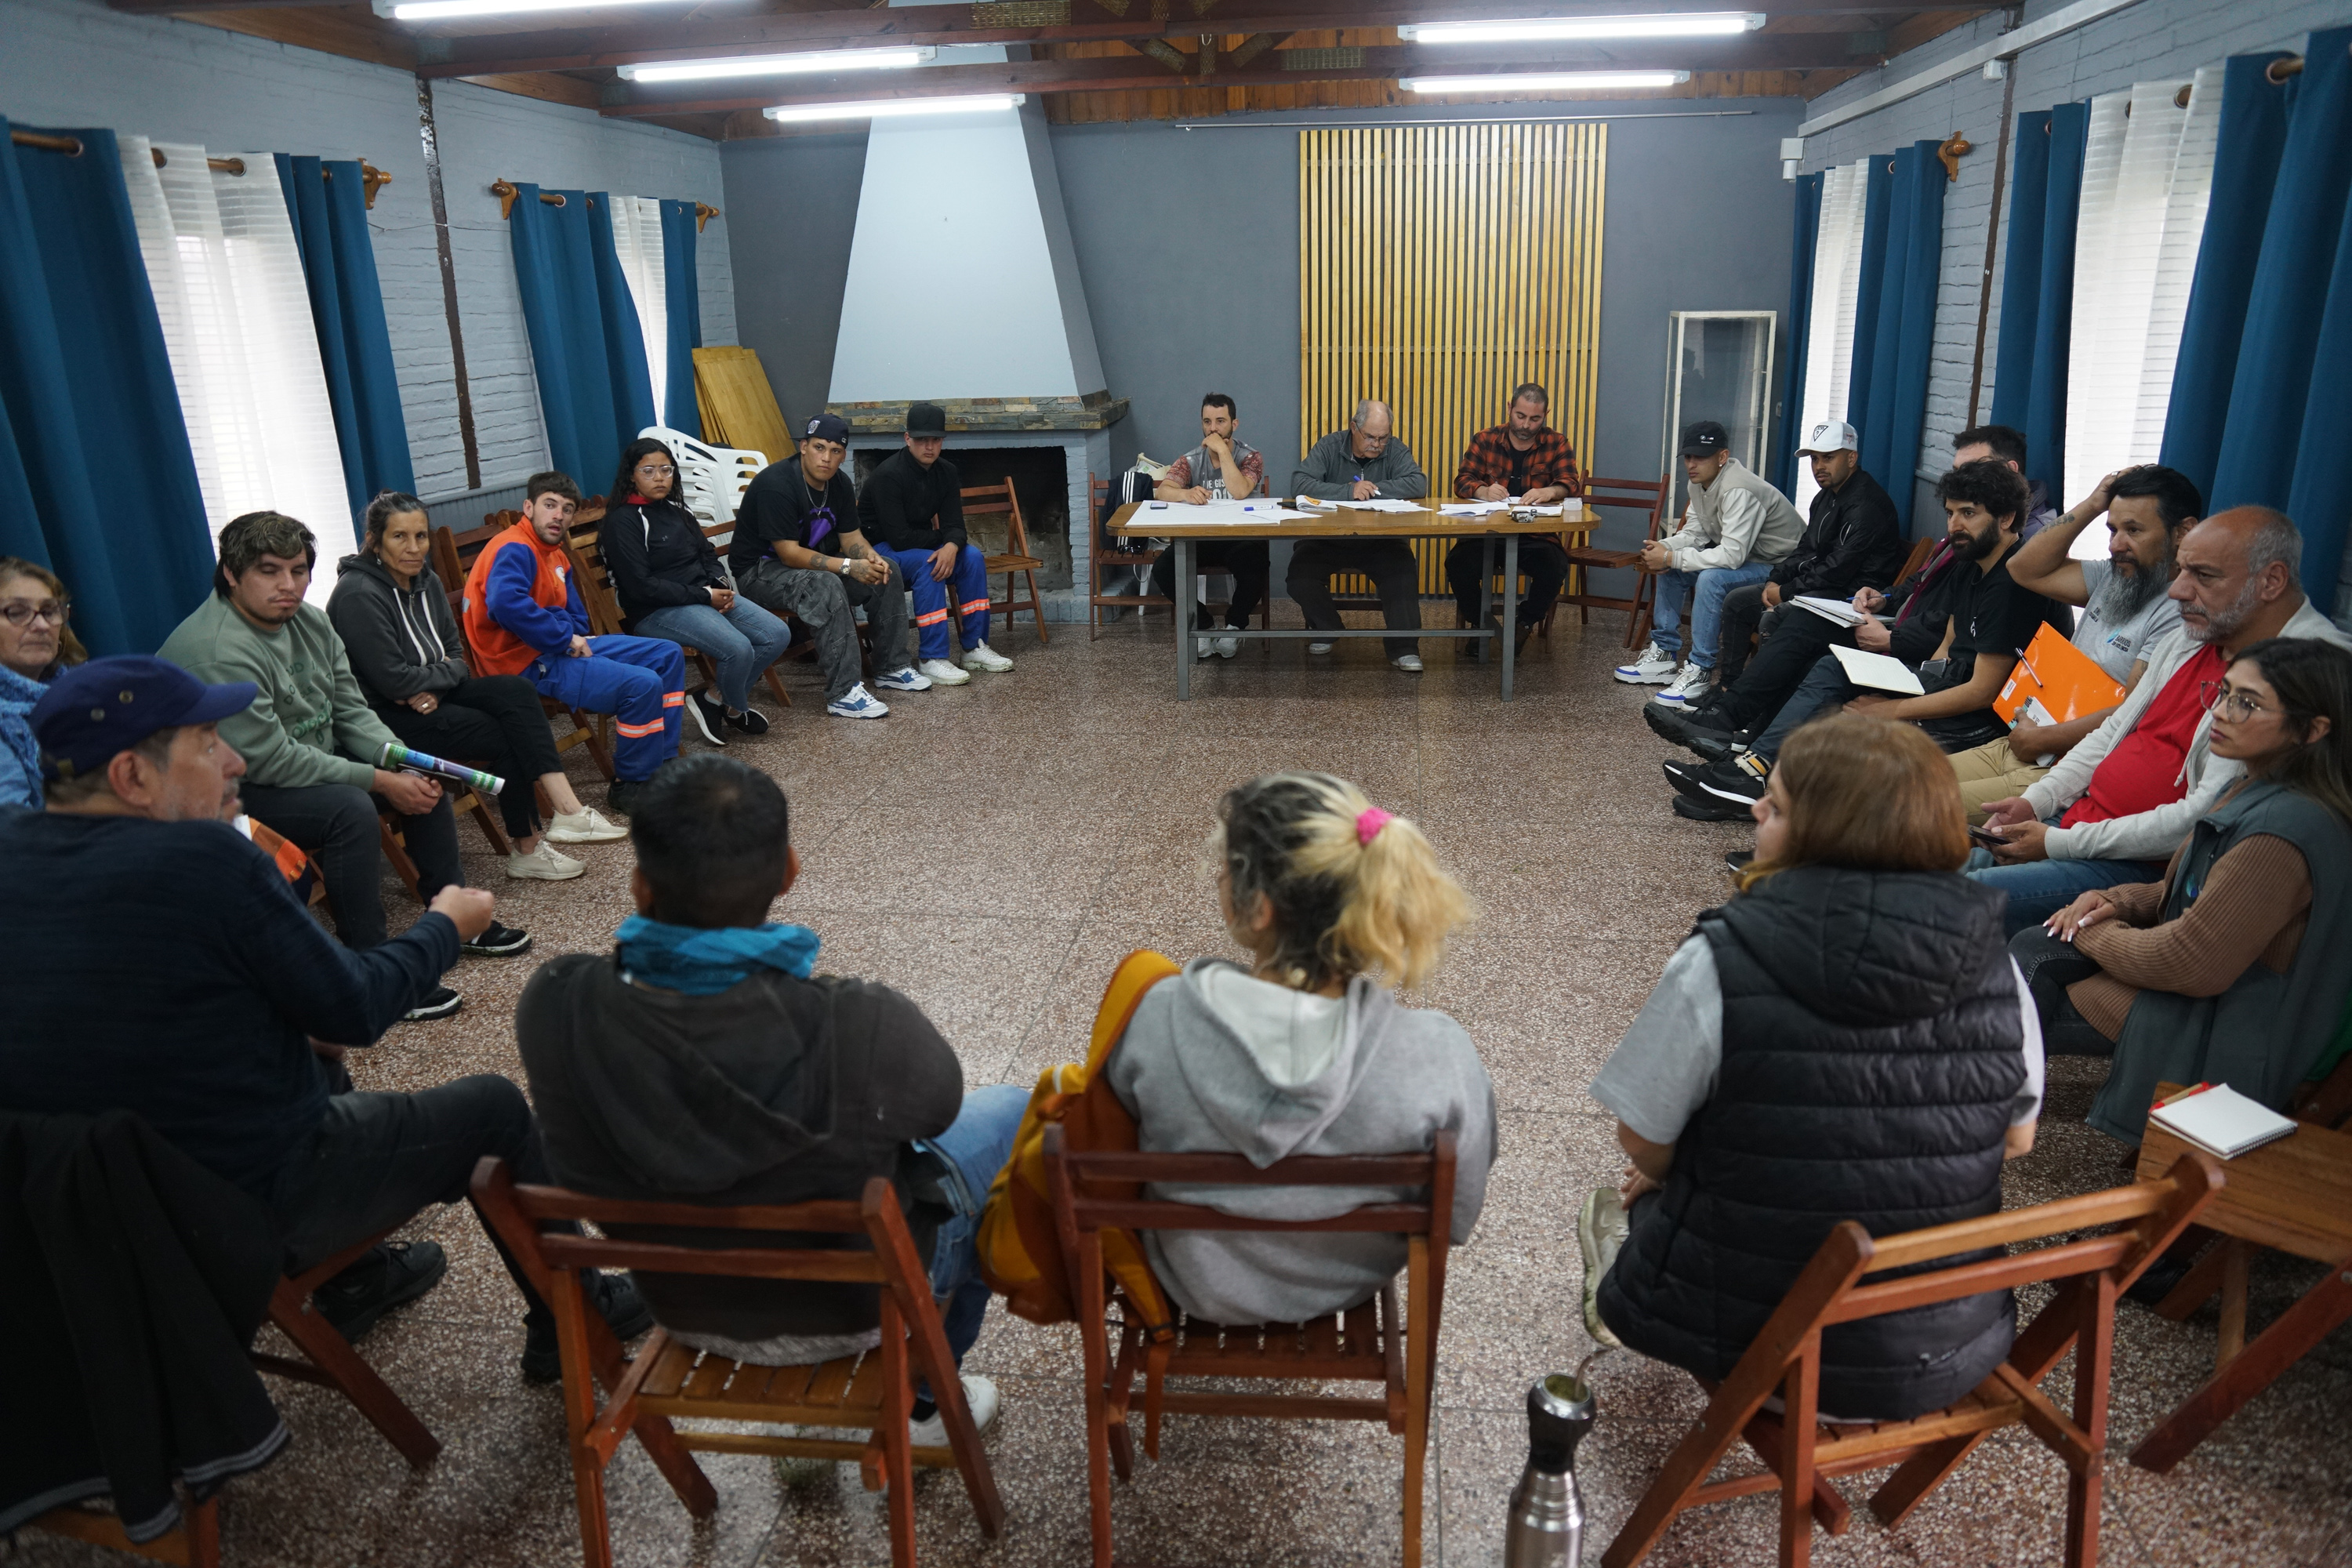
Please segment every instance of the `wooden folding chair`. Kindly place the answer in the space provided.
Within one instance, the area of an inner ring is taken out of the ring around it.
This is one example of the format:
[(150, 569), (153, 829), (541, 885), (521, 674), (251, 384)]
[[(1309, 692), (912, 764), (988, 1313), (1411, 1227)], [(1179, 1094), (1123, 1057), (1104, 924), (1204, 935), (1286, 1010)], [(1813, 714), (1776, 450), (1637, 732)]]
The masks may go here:
[[(1586, 575), (1590, 569), (1629, 569), (1638, 563), (1639, 551), (1612, 551), (1593, 546), (1591, 526), (1562, 541), (1570, 566), (1569, 582), (1542, 623), (1541, 633), (1548, 638), (1553, 616), (1563, 605), (1578, 607), (1580, 624), (1588, 624), (1591, 607), (1623, 610), (1630, 617), (1624, 644), (1628, 648), (1638, 648), (1649, 629), (1655, 586), (1654, 574), (1641, 573), (1632, 596), (1598, 595), (1590, 592)], [(1597, 525), (1596, 508), (1613, 508), (1634, 511), (1644, 519), (1644, 541), (1655, 541), (1661, 534), (1669, 484), (1664, 476), (1654, 481), (1587, 477), (1582, 493), (1587, 524)]]
[[(1837, 1535), (1851, 1524), (1848, 1506), (1828, 1479), (1899, 1464), (1869, 1505), (1892, 1530), (1992, 1431), (2021, 1424), (2063, 1460), (2069, 1472), (2065, 1559), (2069, 1568), (2094, 1568), (2097, 1555), (2115, 1300), (2187, 1226), (2224, 1183), (2220, 1163), (2200, 1153), (2182, 1156), (2161, 1179), (1874, 1240), (1857, 1222), (1843, 1221), (1831, 1232), (1693, 1427), (1675, 1447), (1601, 1560), (1605, 1568), (1629, 1568), (1643, 1560), (1678, 1512), (1704, 1504), (1777, 1489), (1780, 1494), (1780, 1563), (1786, 1568), (1809, 1563), (1815, 1516)], [(2006, 1360), (1957, 1405), (1905, 1421), (1821, 1427), (1815, 1416), (1822, 1331), (1837, 1324), (2043, 1281), (2058, 1286), (2054, 1296), (2017, 1336)], [(1764, 1472), (1709, 1483), (1706, 1478), (1734, 1442), (1744, 1438), (1768, 1467)], [(2075, 1353), (2074, 1411), (2062, 1412), (2037, 1385), (2070, 1350)], [(1867, 1284), (1866, 1275), (1946, 1266)], [(1784, 1399), (1783, 1415), (1762, 1409), (1776, 1392)], [(2069, 1234), (2111, 1225), (2121, 1228), (2068, 1240)], [(2052, 1241), (2052, 1245), (2007, 1253), (2014, 1243)]]
[[(507, 510), (488, 515), (483, 527), (457, 534), (445, 525), (435, 528), (432, 537), (432, 562), (450, 599), (470, 668), (478, 671), (484, 668), (464, 621), (464, 595), (467, 574), (481, 550), (494, 537), (520, 520), (520, 512)], [(608, 743), (596, 718), (551, 699), (541, 698), (542, 707), (551, 718), (568, 717), (573, 729), (553, 737), (558, 753), (583, 745), (608, 783), (616, 778)]]
[(343, 1250), (300, 1273), (279, 1279), (268, 1305), (268, 1318), (301, 1352), (300, 1360), (256, 1350), (250, 1353), (255, 1365), (268, 1373), (340, 1390), (412, 1466), (421, 1468), (434, 1460), (441, 1446), (421, 1421), (359, 1355), (336, 1328), (310, 1307), (313, 1292), (383, 1241), (382, 1234)]
[[(714, 1512), (718, 1497), (689, 1450), (855, 1460), (867, 1489), (885, 1489), (895, 1568), (915, 1563), (913, 1465), (959, 1469), (984, 1535), (997, 1536), (1004, 1515), (991, 1468), (967, 1406), (929, 1285), (889, 1181), (872, 1177), (859, 1200), (733, 1208), (599, 1199), (554, 1187), (518, 1185), (503, 1161), (486, 1156), (472, 1176), (471, 1196), (556, 1314), (568, 1435), (588, 1568), (610, 1568), (612, 1558), (603, 1471), (632, 1431), (696, 1519)], [(657, 1328), (628, 1363), (602, 1318), (585, 1306), (578, 1271), (583, 1268), (874, 1285), (879, 1289), (880, 1343), (877, 1351), (814, 1365), (780, 1367), (741, 1363), (682, 1345)], [(598, 1238), (541, 1227), (558, 1221), (589, 1221), (608, 1233), (621, 1226), (865, 1236), (871, 1250), (789, 1248), (762, 1244), (719, 1249)], [(676, 1429), (679, 1418), (863, 1430), (863, 1440)], [(918, 1375), (927, 1383), (945, 1425), (950, 1447), (912, 1448), (908, 1423)]]
[[(985, 554), (986, 574), (1005, 575), (1007, 595), (1000, 601), (992, 597), (989, 607), (992, 616), (1003, 616), (1009, 630), (1013, 614), (1025, 609), (1034, 617), (1041, 645), (1050, 641), (1034, 580), (1034, 571), (1045, 567), (1046, 562), (1032, 553), (1013, 482), (1009, 478), (1000, 483), (961, 489), (962, 509), (968, 524), (972, 518), (1003, 516), (1006, 519), (1008, 552)], [(1026, 581), (1026, 597), (1019, 596), (1013, 578), (1017, 574)]]
[(26, 1528), (186, 1568), (221, 1568), (217, 1494), (199, 1503), (187, 1503), (184, 1495), (181, 1523), (160, 1537), (143, 1543), (131, 1543), (116, 1514), (76, 1505), (56, 1508), (28, 1521)]
[[(1420, 1563), (1424, 1468), (1455, 1176), (1455, 1137), (1441, 1131), (1429, 1152), (1381, 1156), (1292, 1157), (1260, 1169), (1240, 1155), (1072, 1150), (1058, 1125), (1046, 1127), (1044, 1147), (1062, 1249), (1071, 1267), (1084, 1351), (1090, 1518), (1095, 1568), (1112, 1564), (1109, 1471), (1129, 1479), (1133, 1455), (1128, 1416), (1136, 1375), (1145, 1373), (1145, 1450), (1156, 1459), (1159, 1416), (1164, 1412), (1218, 1415), (1371, 1421), (1404, 1436), (1403, 1563)], [(1308, 1323), (1227, 1326), (1177, 1316), (1173, 1341), (1149, 1342), (1139, 1316), (1120, 1294), (1108, 1297), (1100, 1234), (1105, 1227), (1295, 1234), (1394, 1234), (1409, 1238), (1403, 1311), (1393, 1281), (1363, 1305)], [(1147, 1182), (1244, 1186), (1366, 1186), (1421, 1188), (1419, 1201), (1366, 1205), (1329, 1219), (1287, 1222), (1233, 1216), (1192, 1204), (1143, 1200), (1139, 1188)], [(1163, 1390), (1167, 1376), (1377, 1384), (1377, 1397)]]
[[(503, 859), (510, 854), (510, 847), (495, 816), (478, 790), (442, 780), (443, 789), (452, 791), (451, 806), (460, 816), (472, 814), (494, 853)], [(407, 850), (404, 831), (396, 826), (398, 814), (379, 810), (380, 847), (387, 860), (412, 897), (421, 899), (419, 875)]]
[[(622, 615), (611, 573), (601, 551), (601, 527), (572, 530), (566, 541), (567, 551), (595, 635), (622, 635)], [(681, 645), (682, 653), (702, 673), (706, 689), (716, 690), (718, 683), (715, 667), (708, 655), (690, 645)], [(783, 707), (792, 705), (772, 664), (763, 673), (770, 690)], [(734, 526), (731, 521), (705, 527), (706, 536), (713, 532), (730, 535)]]

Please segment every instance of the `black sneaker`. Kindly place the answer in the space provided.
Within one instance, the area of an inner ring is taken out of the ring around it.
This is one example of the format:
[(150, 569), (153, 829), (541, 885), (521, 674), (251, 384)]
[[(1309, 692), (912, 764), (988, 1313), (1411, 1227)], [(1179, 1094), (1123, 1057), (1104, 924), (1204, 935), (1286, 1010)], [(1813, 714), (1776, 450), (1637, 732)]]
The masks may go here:
[(1661, 766), (1677, 794), (1688, 799), (1717, 801), (1733, 806), (1744, 813), (1749, 805), (1765, 795), (1769, 767), (1761, 758), (1749, 753), (1730, 761), (1698, 765), (1670, 761)]
[(473, 940), (461, 942), (461, 952), (478, 956), (509, 956), (525, 952), (531, 944), (531, 937), (526, 931), (494, 921)]
[(755, 736), (766, 733), (771, 729), (770, 721), (757, 709), (748, 708), (740, 713), (727, 716), (724, 721), (727, 726), (742, 733)]
[(694, 721), (694, 727), (702, 731), (702, 739), (715, 746), (724, 746), (728, 738), (719, 732), (727, 728), (727, 704), (719, 700), (719, 694), (707, 686), (685, 700), (687, 716)]
[(1752, 811), (1708, 797), (1697, 799), (1678, 795), (1670, 803), (1675, 815), (1685, 819), (1707, 822), (1752, 821)]
[[(583, 1279), (587, 1298), (618, 1339), (626, 1342), (649, 1331), (655, 1325), (652, 1312), (625, 1276), (591, 1272)], [(557, 1382), (562, 1374), (561, 1354), (552, 1310), (542, 1309), (526, 1317), (526, 1345), (520, 1360), (525, 1380), (541, 1384)]]
[(1730, 851), (1725, 857), (1725, 863), (1728, 870), (1735, 876), (1744, 872), (1756, 858), (1756, 852), (1752, 849)]
[(1733, 731), (1727, 734), (1703, 729), (1694, 729), (1684, 743), (1696, 754), (1709, 762), (1727, 762), (1743, 754), (1748, 750), (1752, 738), (1748, 731)]
[(1671, 708), (1653, 702), (1643, 704), (1642, 712), (1645, 723), (1662, 739), (1697, 751), (1697, 742), (1703, 738), (1729, 736), (1734, 733), (1727, 722), (1717, 716), (1717, 711)]
[(644, 786), (644, 781), (616, 781), (608, 786), (607, 799), (608, 808), (624, 816), (629, 815), (637, 795)]
[(443, 1247), (430, 1241), (382, 1243), (317, 1289), (312, 1297), (312, 1308), (347, 1341), (357, 1341), (387, 1312), (428, 1292), (445, 1275), (447, 1264)]
[(404, 1015), (406, 1021), (422, 1021), (445, 1017), (457, 1012), (462, 1006), (462, 996), (446, 986), (436, 985), (414, 1006)]

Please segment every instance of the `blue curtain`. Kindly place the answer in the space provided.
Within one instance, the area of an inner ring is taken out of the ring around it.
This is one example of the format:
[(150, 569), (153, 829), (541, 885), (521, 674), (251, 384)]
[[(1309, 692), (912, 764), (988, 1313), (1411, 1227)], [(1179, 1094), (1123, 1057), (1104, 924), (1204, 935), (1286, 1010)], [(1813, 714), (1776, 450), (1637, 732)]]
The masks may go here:
[(2183, 327), (2159, 460), (2189, 477), (2208, 497), (2211, 494), (2255, 274), (2286, 135), (2289, 92), (2268, 82), (2263, 74), (2279, 53), (2230, 58), (2227, 63), (2210, 198)]
[(2065, 415), (2076, 234), (2089, 118), (2088, 103), (2069, 103), (2019, 118), (1991, 422), (2021, 430), (2028, 445), (2026, 474), (2056, 498), (2063, 486)]
[[(2352, 521), (2352, 468), (2345, 461), (2344, 442), (2352, 426), (2352, 382), (2339, 372), (2313, 374), (2286, 511), (2298, 522), (2306, 541), (2305, 591), (2324, 613), (2336, 613), (2348, 521)], [(2315, 366), (2340, 367), (2352, 363), (2352, 204), (2348, 204), (2336, 240), (2334, 269), (2315, 346)]]
[(1911, 482), (1921, 440), (1942, 255), (1942, 215), (1946, 177), (1931, 140), (1871, 160), (1874, 183), (1880, 169), (1887, 169), (1886, 195), (1875, 244), (1865, 235), (1865, 273), (1862, 291), (1875, 306), (1866, 332), (1858, 316), (1849, 402), (1861, 440), (1861, 466), (1881, 480), (1894, 502), (1898, 519), (1907, 532), (1915, 488)]
[(1797, 450), (1805, 434), (1801, 426), (1807, 370), (1806, 359), (1823, 175), (1820, 173), (1800, 176), (1795, 184), (1795, 211), (1792, 239), (1790, 306), (1784, 324), (1780, 437), (1772, 461), (1770, 481), (1786, 496), (1795, 495)]
[(520, 184), (509, 223), (510, 242), (552, 464), (593, 494), (609, 486), (622, 448), (644, 428), (656, 423), (642, 331), (614, 248), (606, 193), (562, 192), (562, 206), (542, 204), (539, 186)]
[[(1887, 228), (1893, 188), (1893, 157), (1878, 153), (1866, 160), (1865, 213), (1848, 390), (1849, 420), (1866, 437), (1865, 419), (1874, 366), (1874, 338), (1880, 319), (1880, 303), (1884, 288)], [(1891, 493), (1905, 488), (1890, 476), (1885, 487)]]
[(667, 322), (666, 402), (662, 424), (699, 439), (701, 433), (691, 350), (702, 346), (697, 259), (696, 203), (688, 201), (660, 201), (665, 264), (665, 291)]
[(280, 153), (274, 156), (301, 258), (341, 457), (356, 540), (365, 506), (382, 489), (414, 492), (415, 484), (381, 288), (366, 215), (361, 164)]
[(12, 502), (0, 508), (0, 551), (45, 564), (63, 578), (74, 598), (74, 629), (94, 653), (151, 652), (204, 597), (215, 559), (205, 509), (174, 381), (132, 220), (114, 133), (104, 129), (47, 132), (80, 141), (79, 155), (6, 144), (7, 121), (0, 119), (0, 486)]

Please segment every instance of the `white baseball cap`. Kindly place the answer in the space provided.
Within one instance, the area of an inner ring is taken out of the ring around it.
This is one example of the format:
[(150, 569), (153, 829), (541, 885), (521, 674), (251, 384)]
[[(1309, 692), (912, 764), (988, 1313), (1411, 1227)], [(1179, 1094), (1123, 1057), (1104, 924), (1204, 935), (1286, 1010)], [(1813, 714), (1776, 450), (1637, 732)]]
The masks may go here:
[(1825, 420), (1816, 424), (1811, 427), (1805, 444), (1799, 448), (1801, 454), (1825, 454), (1841, 450), (1859, 451), (1858, 435), (1850, 424), (1834, 420)]

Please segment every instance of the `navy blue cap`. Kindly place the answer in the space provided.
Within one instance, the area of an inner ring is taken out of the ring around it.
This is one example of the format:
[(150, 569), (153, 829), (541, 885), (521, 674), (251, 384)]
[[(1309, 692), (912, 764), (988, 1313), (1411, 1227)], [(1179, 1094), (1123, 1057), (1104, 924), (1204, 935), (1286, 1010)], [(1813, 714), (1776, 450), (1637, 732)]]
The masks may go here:
[(40, 745), (44, 778), (51, 783), (102, 772), (113, 757), (163, 729), (214, 722), (248, 709), (258, 692), (255, 682), (207, 685), (168, 660), (146, 656), (100, 658), (66, 670), (47, 689), (32, 710), (31, 724)]
[(823, 413), (809, 418), (803, 432), (803, 439), (821, 439), (846, 447), (851, 430), (842, 416), (829, 413)]
[(1727, 446), (1727, 434), (1721, 424), (1714, 421), (1701, 421), (1687, 426), (1683, 432), (1679, 453), (1685, 458), (1707, 458), (1725, 450)]

